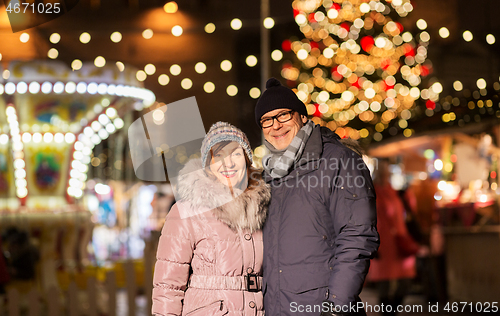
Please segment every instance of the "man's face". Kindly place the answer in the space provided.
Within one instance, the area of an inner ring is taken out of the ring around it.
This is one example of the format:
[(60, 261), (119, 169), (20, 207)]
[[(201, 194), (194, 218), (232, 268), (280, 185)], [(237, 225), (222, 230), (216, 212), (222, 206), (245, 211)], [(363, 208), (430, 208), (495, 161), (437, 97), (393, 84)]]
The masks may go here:
[[(270, 143), (278, 150), (282, 150), (288, 147), (291, 142), (295, 136), (307, 121), (307, 117), (301, 115), (297, 112), (293, 112), (292, 119), (286, 122), (282, 123), (278, 122), (278, 120), (274, 118), (273, 125), (267, 128), (262, 128), (264, 135), (265, 139)], [(288, 109), (281, 108), (283, 109), (278, 109), (268, 112), (262, 116), (261, 120), (267, 118), (272, 117), (284, 112), (291, 111)]]

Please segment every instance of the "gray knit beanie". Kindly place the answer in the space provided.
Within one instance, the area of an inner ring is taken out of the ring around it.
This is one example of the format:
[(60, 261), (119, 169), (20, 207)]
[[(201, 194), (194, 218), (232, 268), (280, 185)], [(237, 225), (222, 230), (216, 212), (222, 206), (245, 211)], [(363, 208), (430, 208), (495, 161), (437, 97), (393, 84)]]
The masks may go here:
[(288, 109), (293, 110), (302, 115), (308, 116), (307, 110), (304, 104), (291, 89), (281, 85), (280, 81), (275, 78), (270, 78), (266, 83), (266, 89), (258, 101), (255, 108), (255, 120), (260, 127), (260, 120), (265, 113), (278, 109)]
[(245, 152), (251, 163), (253, 163), (253, 157), (251, 147), (249, 142), (245, 134), (241, 130), (234, 126), (228, 123), (224, 122), (218, 122), (213, 124), (204, 139), (202, 143), (201, 151), (202, 167), (205, 168), (206, 166), (206, 160), (211, 148), (218, 143), (225, 141), (233, 141), (238, 142)]

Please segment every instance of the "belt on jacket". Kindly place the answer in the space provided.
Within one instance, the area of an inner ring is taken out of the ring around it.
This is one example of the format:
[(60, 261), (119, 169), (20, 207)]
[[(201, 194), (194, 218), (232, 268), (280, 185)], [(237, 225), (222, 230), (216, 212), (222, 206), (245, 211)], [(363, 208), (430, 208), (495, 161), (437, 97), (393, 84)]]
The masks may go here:
[(242, 276), (226, 276), (204, 275), (200, 275), (192, 274), (188, 286), (194, 288), (214, 290), (245, 290), (251, 292), (257, 292), (262, 290), (262, 276), (258, 276), (255, 274), (250, 274)]

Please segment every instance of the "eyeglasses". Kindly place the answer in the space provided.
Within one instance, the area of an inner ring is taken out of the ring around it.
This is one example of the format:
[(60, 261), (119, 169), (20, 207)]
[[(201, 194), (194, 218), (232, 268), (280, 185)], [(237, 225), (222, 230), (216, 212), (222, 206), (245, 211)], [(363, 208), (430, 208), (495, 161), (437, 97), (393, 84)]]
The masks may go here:
[(260, 120), (260, 124), (262, 128), (268, 128), (274, 125), (274, 119), (275, 119), (280, 123), (284, 123), (292, 119), (292, 118), (295, 111), (292, 110), (288, 111), (282, 112), (274, 116), (265, 118)]

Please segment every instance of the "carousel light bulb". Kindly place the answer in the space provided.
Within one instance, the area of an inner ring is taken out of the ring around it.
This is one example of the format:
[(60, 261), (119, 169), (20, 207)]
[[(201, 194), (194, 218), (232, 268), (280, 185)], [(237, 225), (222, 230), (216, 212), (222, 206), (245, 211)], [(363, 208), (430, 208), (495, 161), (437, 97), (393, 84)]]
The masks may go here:
[(103, 83), (101, 83), (98, 85), (97, 92), (98, 94), (103, 95), (107, 93), (107, 84)]
[(87, 156), (90, 156), (92, 152), (92, 151), (89, 147), (85, 147), (82, 149), (82, 153)]
[(32, 137), (30, 133), (26, 132), (27, 133), (24, 133), (22, 137), (22, 141), (25, 143), (29, 143), (30, 142)]
[(98, 118), (98, 121), (104, 126), (110, 122), (110, 121), (109, 117), (105, 114), (100, 114)]
[(9, 136), (6, 134), (1, 134), (0, 137), (0, 144), (4, 145), (8, 144), (9, 140)]
[(16, 193), (19, 198), (25, 198), (27, 196), (28, 192), (27, 188), (23, 187), (19, 187), (18, 189), (17, 187)]
[(6, 85), (5, 83), (5, 93), (11, 95), (15, 93), (16, 89), (16, 85), (14, 83), (10, 82), (9, 81)]
[(6, 109), (6, 114), (7, 116), (11, 116), (16, 115), (16, 112), (14, 107), (9, 105)]
[(84, 148), (84, 144), (82, 142), (78, 141), (76, 141), (74, 145), (75, 150), (80, 151)]
[(79, 180), (74, 178), (70, 178), (69, 183), (70, 186), (76, 188), (80, 188), (82, 184)]
[(74, 169), (79, 169), (82, 164), (81, 162), (77, 160), (73, 160), (71, 163), (71, 167)]
[(93, 121), (91, 124), (91, 126), (94, 131), (94, 132), (98, 132), (102, 127), (102, 125), (97, 121)]
[(16, 179), (15, 182), (16, 187), (25, 187), (23, 188), (27, 187), (27, 183), (26, 179), (20, 178), (21, 179)]
[(17, 84), (17, 91), (19, 94), (23, 94), (27, 92), (28, 90), (28, 85), (24, 82), (22, 81)]
[(98, 89), (98, 87), (97, 83), (93, 82), (92, 82), (88, 84), (87, 88), (87, 92), (90, 94), (96, 94)]
[(54, 84), (53, 89), (54, 93), (58, 94), (62, 94), (60, 93), (64, 92), (65, 86), (62, 82), (59, 81)]
[(48, 50), (47, 56), (51, 59), (55, 59), (57, 58), (59, 53), (57, 49), (53, 48), (52, 48)]
[(80, 94), (83, 94), (87, 92), (87, 84), (84, 82), (79, 82), (76, 87), (76, 91)]
[(25, 166), (25, 161), (22, 159), (18, 159), (20, 158), (16, 159), (15, 158), (14, 164), (14, 168), (17, 169), (23, 169)]
[(76, 90), (76, 84), (73, 82), (67, 82), (65, 88), (65, 92), (69, 94), (73, 94)]
[(64, 140), (64, 135), (61, 133), (56, 133), (54, 136), (54, 141), (57, 143), (62, 143)]
[(110, 95), (115, 95), (116, 93), (116, 85), (110, 84), (107, 88), (107, 94)]
[(469, 31), (468, 30), (463, 32), (463, 36), (464, 40), (468, 42), (472, 41), (473, 37), (473, 34)]
[(86, 173), (88, 170), (88, 166), (84, 164), (80, 164), (78, 167), (78, 170), (82, 173)]
[(83, 158), (83, 154), (79, 151), (74, 151), (73, 156), (73, 158), (77, 160), (81, 160)]
[(34, 133), (32, 138), (34, 143), (40, 143), (42, 140), (42, 134), (37, 132), (38, 133)]
[(116, 61), (116, 65), (119, 71), (122, 72), (125, 70), (125, 66), (122, 62), (118, 61), (117, 63)]
[(18, 179), (26, 178), (26, 171), (23, 169), (18, 169), (14, 171), (15, 178)]
[(98, 134), (101, 139), (103, 139), (103, 140), (108, 138), (109, 137), (109, 133), (104, 129), (100, 129), (102, 130), (99, 130)]
[(29, 88), (29, 92), (32, 94), (36, 94), (40, 92), (40, 84), (38, 82), (34, 81), (30, 83)]
[(76, 139), (75, 135), (72, 133), (66, 133), (65, 135), (65, 139), (66, 143), (70, 144), (74, 142)]
[(106, 131), (110, 134), (114, 133), (116, 130), (115, 126), (114, 125), (110, 123), (111, 124), (107, 124), (106, 127)]
[(4, 88), (3, 84), (0, 84), (0, 94), (1, 96), (4, 92)]
[(101, 138), (96, 134), (95, 134), (91, 136), (91, 140), (93, 144), (94, 143), (96, 145), (97, 145), (101, 142)]
[(81, 174), (81, 172), (79, 172), (79, 171), (75, 169), (71, 169), (70, 173), (70, 177), (73, 178), (79, 178)]
[(112, 107), (111, 107), (106, 110), (106, 114), (109, 118), (114, 119), (116, 117), (117, 113), (116, 109)]
[(53, 141), (53, 134), (51, 133), (45, 133), (43, 136), (44, 142), (49, 143)]
[(117, 129), (119, 129), (123, 128), (124, 124), (123, 120), (121, 118), (117, 118), (115, 119), (114, 119), (113, 123)]

